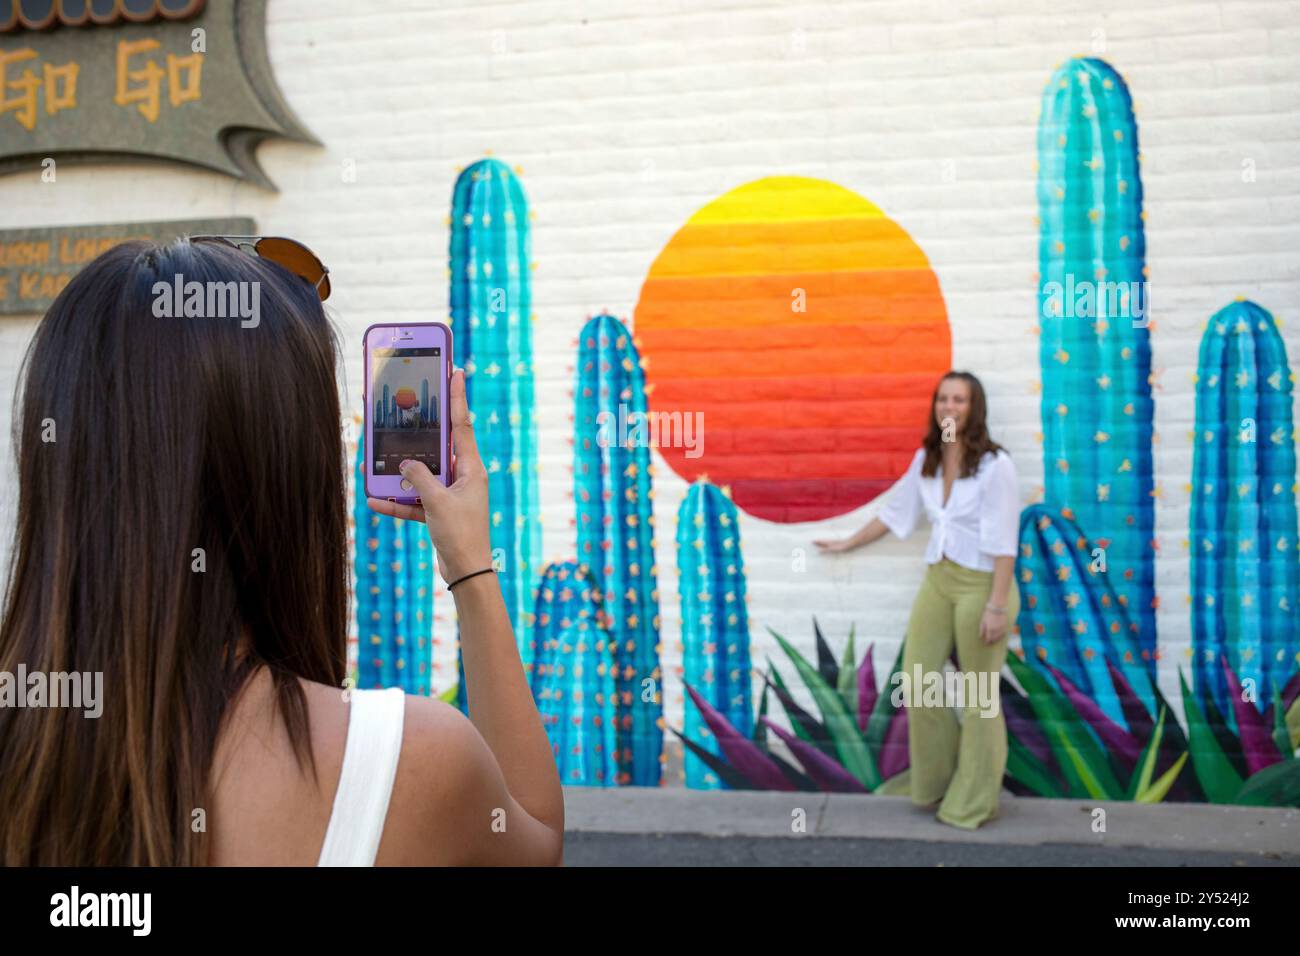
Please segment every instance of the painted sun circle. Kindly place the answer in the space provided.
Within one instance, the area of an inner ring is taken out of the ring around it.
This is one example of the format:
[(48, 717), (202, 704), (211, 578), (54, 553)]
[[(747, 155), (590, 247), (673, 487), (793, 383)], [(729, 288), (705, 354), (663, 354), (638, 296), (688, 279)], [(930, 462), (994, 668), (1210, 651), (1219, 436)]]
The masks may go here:
[(888, 489), (902, 475), (921, 439), (934, 386), (951, 362), (951, 334), (939, 283), (922, 250), (901, 227), (859, 194), (823, 179), (784, 176), (764, 178), (736, 188), (703, 206), (672, 237), (651, 266), (634, 312), (635, 336), (645, 363), (649, 410), (659, 414), (695, 414), (704, 431), (690, 445), (661, 445), (658, 450), (670, 467), (688, 483), (703, 478), (730, 490), (732, 502), (751, 516), (784, 523), (820, 520), (854, 510)]

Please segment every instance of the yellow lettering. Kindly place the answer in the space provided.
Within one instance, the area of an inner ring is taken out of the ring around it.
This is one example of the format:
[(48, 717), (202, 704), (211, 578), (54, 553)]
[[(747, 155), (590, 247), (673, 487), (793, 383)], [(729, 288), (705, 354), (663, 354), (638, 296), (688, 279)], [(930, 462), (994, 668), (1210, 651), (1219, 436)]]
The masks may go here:
[[(36, 122), (37, 89), (42, 82), (30, 68), (23, 69), (20, 79), (7, 80), (7, 65), (37, 58), (34, 50), (26, 48), (9, 53), (0, 51), (0, 114), (14, 111), (17, 122), (30, 132), (34, 129)], [(12, 90), (19, 95), (11, 97), (7, 95), (7, 90)]]
[(45, 264), (48, 260), (50, 252), (50, 243), (46, 241), (37, 242), (25, 241), (16, 241), (0, 246), (0, 266), (9, 267), (40, 265)]
[(51, 299), (57, 296), (73, 277), (69, 274), (51, 274), (35, 272), (19, 274), (19, 298), (24, 300), (39, 299)]
[(52, 299), (58, 296), (71, 280), (72, 276), (67, 274), (60, 275), (46, 275), (42, 282), (42, 289), (43, 297)]
[(118, 237), (92, 238), (80, 238), (65, 236), (60, 239), (59, 246), (59, 261), (64, 264), (76, 265), (88, 262), (124, 240)]
[[(61, 110), (76, 107), (77, 79), (80, 66), (75, 62), (70, 62), (58, 67), (46, 64), (44, 70), (46, 101), (46, 110), (48, 115), (53, 115)], [(61, 79), (63, 83), (63, 91), (58, 93), (58, 83)]]
[(176, 108), (186, 102), (195, 101), (201, 99), (201, 72), (204, 58), (202, 53), (195, 53), (181, 58), (171, 54), (167, 55), (168, 71), (169, 103)]
[[(159, 46), (158, 41), (148, 38), (137, 41), (119, 41), (117, 49), (117, 68), (115, 104), (122, 106), (136, 105), (141, 114), (151, 123), (156, 122), (159, 114), (161, 87), (161, 80), (165, 72), (151, 60), (146, 61), (143, 69), (133, 70), (127, 69), (132, 56), (155, 49)], [(144, 85), (131, 86), (132, 81)]]

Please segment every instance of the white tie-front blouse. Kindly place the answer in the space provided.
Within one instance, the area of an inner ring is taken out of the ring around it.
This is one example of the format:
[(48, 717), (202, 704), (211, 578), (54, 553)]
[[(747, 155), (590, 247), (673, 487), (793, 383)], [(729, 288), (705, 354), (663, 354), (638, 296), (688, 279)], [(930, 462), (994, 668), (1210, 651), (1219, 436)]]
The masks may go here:
[(975, 476), (954, 479), (946, 507), (943, 502), (943, 477), (941, 465), (930, 478), (921, 474), (926, 452), (924, 447), (918, 449), (906, 472), (891, 489), (891, 496), (878, 517), (898, 537), (903, 540), (910, 535), (923, 509), (932, 527), (925, 555), (926, 563), (933, 564), (947, 557), (964, 567), (990, 572), (994, 570), (994, 556), (1016, 555), (1018, 547), (1020, 507), (1018, 475), (1014, 464), (1006, 450), (985, 452)]

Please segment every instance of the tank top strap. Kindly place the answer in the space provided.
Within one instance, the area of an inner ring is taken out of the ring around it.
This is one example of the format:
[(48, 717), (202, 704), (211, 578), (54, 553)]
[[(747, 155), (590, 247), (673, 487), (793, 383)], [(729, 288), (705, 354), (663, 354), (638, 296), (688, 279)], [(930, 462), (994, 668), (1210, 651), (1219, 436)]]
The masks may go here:
[(352, 691), (347, 738), (338, 786), (327, 831), (317, 866), (373, 866), (383, 830), (400, 752), (404, 725), (404, 692), (399, 688)]

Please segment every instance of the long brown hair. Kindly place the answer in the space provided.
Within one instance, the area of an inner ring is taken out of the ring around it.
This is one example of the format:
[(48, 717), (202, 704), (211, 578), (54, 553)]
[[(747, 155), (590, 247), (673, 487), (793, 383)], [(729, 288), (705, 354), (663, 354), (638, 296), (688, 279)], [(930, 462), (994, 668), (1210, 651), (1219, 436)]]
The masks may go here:
[(943, 431), (935, 416), (935, 407), (941, 387), (945, 381), (956, 379), (966, 382), (969, 386), (970, 402), (966, 423), (961, 432), (963, 448), (959, 478), (972, 477), (978, 470), (980, 461), (987, 452), (995, 452), (1006, 449), (991, 439), (987, 425), (987, 402), (985, 392), (978, 378), (970, 372), (953, 370), (945, 374), (936, 385), (929, 408), (929, 426), (923, 442), (925, 457), (921, 473), (928, 477), (935, 475), (942, 466)]
[[(157, 865), (206, 863), (207, 836), (196, 824), (210, 807), (209, 772), (224, 713), (253, 671), (266, 666), (300, 767), (315, 766), (302, 679), (340, 686), (345, 675), (349, 575), (336, 335), (310, 285), (280, 267), (222, 244), (181, 240), (169, 245), (127, 242), (100, 255), (69, 283), (40, 322), (20, 372), (14, 434), (19, 484), (17, 520), (0, 634), (0, 671), (102, 672), (104, 701), (98, 720), (72, 708), (0, 708), (0, 861), (7, 865)], [(235, 317), (156, 318), (154, 284), (250, 282), (261, 314), (255, 326)]]

